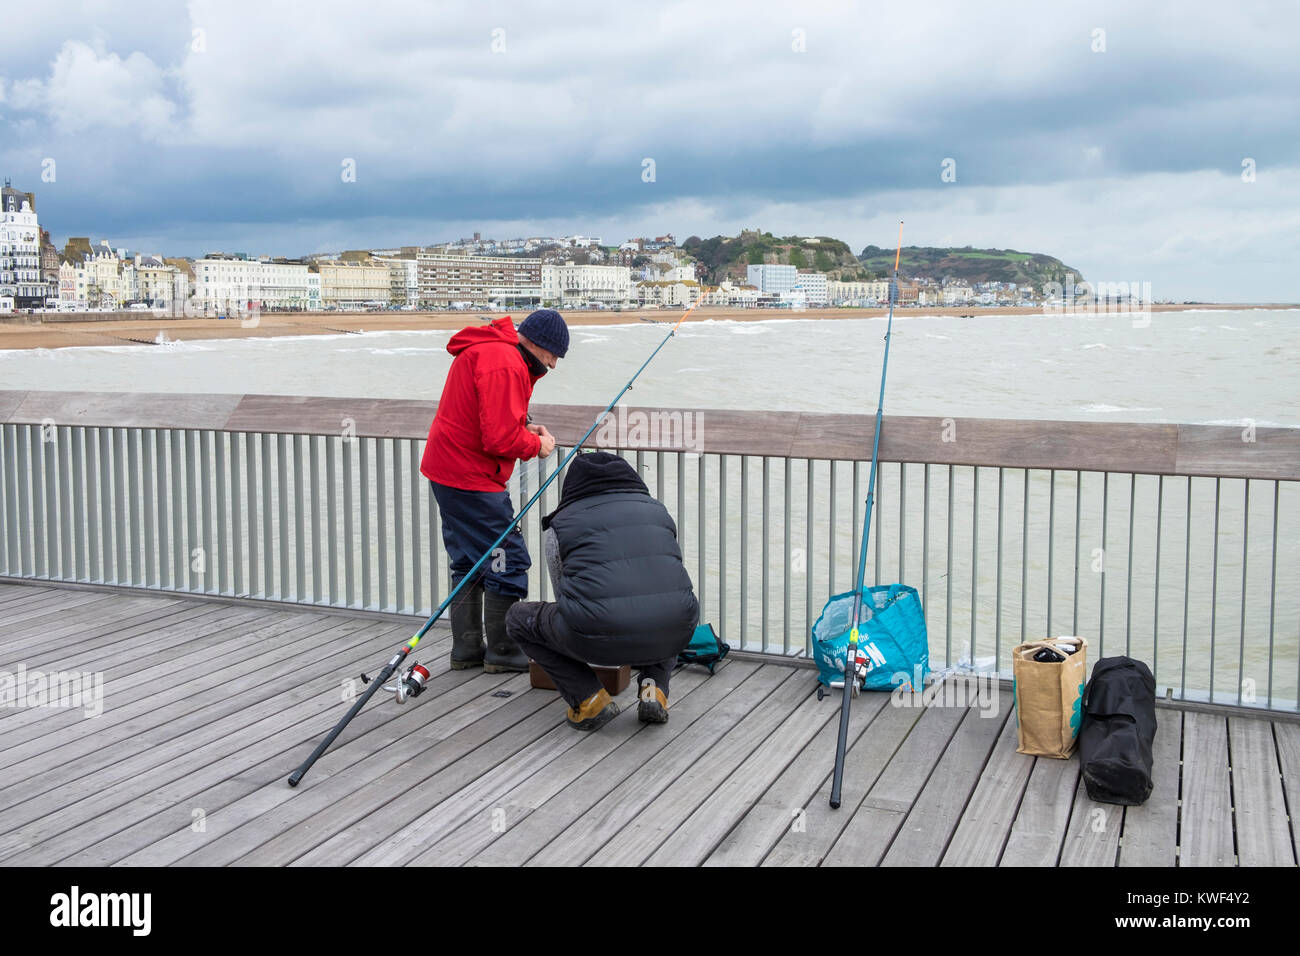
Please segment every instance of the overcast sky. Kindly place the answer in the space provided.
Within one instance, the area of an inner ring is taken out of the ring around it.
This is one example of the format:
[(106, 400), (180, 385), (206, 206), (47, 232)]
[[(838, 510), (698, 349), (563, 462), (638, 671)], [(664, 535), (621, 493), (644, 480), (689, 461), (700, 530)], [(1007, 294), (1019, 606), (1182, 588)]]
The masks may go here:
[(906, 2), (555, 4), (233, 0), (129, 4), (90, 1), (7, 6), (0, 66), (0, 174), (36, 194), (39, 216), (59, 244), (73, 234), (145, 252), (192, 256), (216, 249), (280, 255), (443, 241), (479, 231), (492, 237), (584, 233), (610, 244), (638, 235), (735, 234), (741, 227), (842, 238), (854, 248), (893, 245), (898, 219), (906, 219), (905, 244), (1012, 248), (1056, 255), (1091, 280), (1150, 282), (1154, 298), (1296, 302), (1300, 295), (1300, 8), (1288, 2)]

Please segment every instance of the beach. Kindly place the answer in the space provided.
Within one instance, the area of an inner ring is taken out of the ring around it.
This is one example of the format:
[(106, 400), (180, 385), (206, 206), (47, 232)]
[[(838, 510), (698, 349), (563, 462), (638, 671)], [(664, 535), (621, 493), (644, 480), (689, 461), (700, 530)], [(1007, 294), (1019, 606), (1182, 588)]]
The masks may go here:
[[(467, 310), (444, 312), (369, 312), (267, 313), (246, 320), (146, 315), (136, 318), (63, 315), (56, 316), (24, 315), (0, 316), (0, 350), (45, 349), (92, 346), (149, 345), (181, 341), (258, 338), (355, 333), (458, 329), (477, 322), (485, 312)], [(686, 321), (838, 320), (883, 317), (888, 311), (883, 308), (833, 308), (800, 310), (699, 307)], [(606, 326), (645, 322), (676, 322), (682, 310), (654, 309), (619, 311), (565, 311), (566, 322), (574, 326)], [(1031, 316), (1043, 313), (1041, 308), (993, 307), (908, 307), (898, 309), (896, 314), (914, 316)], [(1295, 309), (1295, 304), (1157, 304), (1147, 307), (1152, 312), (1210, 310)], [(1072, 310), (1057, 310), (1049, 314), (1060, 315)]]

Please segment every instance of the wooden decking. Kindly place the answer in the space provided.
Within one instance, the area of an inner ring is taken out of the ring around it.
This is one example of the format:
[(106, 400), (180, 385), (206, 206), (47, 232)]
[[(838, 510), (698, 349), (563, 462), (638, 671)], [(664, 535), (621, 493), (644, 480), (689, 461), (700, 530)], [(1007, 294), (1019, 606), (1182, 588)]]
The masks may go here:
[(0, 863), (15, 865), (663, 864), (676, 865), (1296, 865), (1296, 828), (1286, 809), (1300, 802), (1300, 724), (1161, 708), (1156, 747), (1156, 791), (1139, 809), (1095, 804), (1084, 793), (1077, 763), (1016, 755), (1014, 721), (1004, 692), (994, 717), (969, 706), (893, 706), (887, 695), (867, 695), (854, 704), (842, 809), (827, 806), (838, 702), (816, 700), (814, 672), (785, 664), (732, 659), (711, 677), (696, 667), (674, 675), (670, 723), (647, 728), (630, 712), (592, 736), (569, 730), (556, 693), (529, 689), (527, 677), (448, 670), (448, 633), (433, 631), (415, 656), (433, 672), (429, 690), (404, 708), (377, 696), (295, 791), (284, 780), (344, 710), (346, 681), (378, 669), (413, 625), (290, 606), (257, 607), (172, 596), (0, 583), (0, 670), (103, 672), (103, 715), (89, 719), (81, 709), (0, 708)]

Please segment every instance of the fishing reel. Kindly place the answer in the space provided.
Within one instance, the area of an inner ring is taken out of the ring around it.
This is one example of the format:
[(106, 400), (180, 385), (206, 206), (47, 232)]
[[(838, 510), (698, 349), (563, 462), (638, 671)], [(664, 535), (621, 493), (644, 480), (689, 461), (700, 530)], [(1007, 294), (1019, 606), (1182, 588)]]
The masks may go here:
[[(864, 685), (866, 677), (873, 665), (861, 644), (854, 653), (855, 657), (853, 670), (855, 678), (850, 688), (853, 696), (857, 696)], [(828, 688), (842, 690), (844, 686), (844, 679), (831, 681)], [(817, 691), (818, 700), (822, 700), (828, 689), (819, 685)]]
[(394, 685), (385, 686), (383, 690), (394, 693), (397, 704), (404, 704), (408, 698), (418, 696), (425, 688), (430, 676), (429, 672), (424, 666), (414, 662), (402, 675), (398, 682)]

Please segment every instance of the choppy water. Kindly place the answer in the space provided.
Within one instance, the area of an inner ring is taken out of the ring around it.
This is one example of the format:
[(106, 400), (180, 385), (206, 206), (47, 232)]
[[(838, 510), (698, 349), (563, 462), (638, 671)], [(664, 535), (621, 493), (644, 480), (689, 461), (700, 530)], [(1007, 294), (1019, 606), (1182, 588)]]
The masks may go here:
[[(1144, 421), (1300, 425), (1300, 378), (1294, 367), (1300, 352), (1300, 310), (1155, 313), (1145, 327), (1128, 316), (986, 316), (971, 318), (896, 315), (885, 406), (890, 414), (1111, 421)], [(7, 388), (227, 392), (436, 399), (451, 360), (445, 349), (450, 332), (432, 331), (177, 343), (159, 346), (0, 351), (0, 386)], [(708, 321), (684, 326), (641, 377), (630, 399), (634, 404), (706, 408), (874, 412), (885, 328), (884, 319), (836, 320), (779, 319), (760, 322)], [(535, 402), (605, 405), (665, 334), (666, 326), (640, 322), (625, 326), (573, 327), (569, 356), (537, 386)]]

